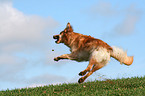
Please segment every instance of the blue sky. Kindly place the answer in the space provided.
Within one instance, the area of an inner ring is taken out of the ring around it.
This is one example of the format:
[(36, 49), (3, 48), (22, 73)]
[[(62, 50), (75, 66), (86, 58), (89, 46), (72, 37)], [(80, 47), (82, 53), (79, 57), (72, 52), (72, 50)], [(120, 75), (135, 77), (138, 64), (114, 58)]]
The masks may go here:
[[(107, 43), (112, 46), (117, 46), (122, 48), (127, 51), (129, 56), (134, 55), (134, 61), (131, 66), (121, 65), (119, 62), (112, 58), (109, 64), (103, 68), (97, 71), (85, 81), (111, 79), (132, 77), (145, 75), (145, 61), (144, 63), (145, 57), (144, 56), (145, 52), (144, 47), (145, 49), (145, 31), (144, 23), (145, 21), (145, 6), (144, 8), (145, 1), (143, 0), (138, 1), (134, 0), (123, 0), (119, 1), (109, 0), (101, 0), (81, 1), (75, 0), (71, 1), (65, 0), (58, 1), (52, 0), (15, 0), (1, 0), (0, 3), (0, 55), (0, 90), (1, 90), (30, 87), (40, 86), (52, 84), (69, 83), (73, 83), (77, 82), (79, 78), (78, 73), (83, 70), (87, 67), (88, 62), (78, 62), (67, 60), (63, 60), (58, 62), (54, 62), (53, 59), (55, 57), (63, 54), (70, 53), (68, 48), (62, 44), (56, 44), (52, 37), (54, 34), (58, 34), (65, 28), (67, 23), (70, 22), (73, 27), (75, 32), (93, 36), (93, 37), (101, 39)], [(51, 50), (54, 49), (54, 51)]]

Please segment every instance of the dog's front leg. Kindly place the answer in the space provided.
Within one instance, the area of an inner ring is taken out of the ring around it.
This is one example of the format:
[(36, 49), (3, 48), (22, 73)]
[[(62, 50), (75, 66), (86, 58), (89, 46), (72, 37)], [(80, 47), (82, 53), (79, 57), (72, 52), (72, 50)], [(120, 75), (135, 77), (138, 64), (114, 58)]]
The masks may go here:
[(55, 58), (54, 57), (54, 61), (59, 61), (61, 59), (70, 59), (70, 55), (69, 57), (70, 54), (64, 54), (62, 55)]

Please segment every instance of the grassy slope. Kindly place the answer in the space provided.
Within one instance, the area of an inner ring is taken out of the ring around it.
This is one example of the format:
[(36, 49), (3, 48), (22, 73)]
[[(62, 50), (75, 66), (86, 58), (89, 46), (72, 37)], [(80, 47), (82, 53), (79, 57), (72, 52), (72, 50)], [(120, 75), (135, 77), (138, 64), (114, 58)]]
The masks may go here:
[(120, 96), (118, 95), (125, 96), (141, 96), (145, 95), (145, 77), (143, 77), (139, 78), (137, 77), (135, 78), (120, 79), (114, 80), (100, 81), (88, 82), (81, 84), (69, 84), (57, 85), (53, 86), (53, 85), (41, 87), (25, 89), (18, 89), (12, 90), (0, 91), (0, 96), (15, 96), (19, 95), (24, 96), (62, 96), (97, 96)]

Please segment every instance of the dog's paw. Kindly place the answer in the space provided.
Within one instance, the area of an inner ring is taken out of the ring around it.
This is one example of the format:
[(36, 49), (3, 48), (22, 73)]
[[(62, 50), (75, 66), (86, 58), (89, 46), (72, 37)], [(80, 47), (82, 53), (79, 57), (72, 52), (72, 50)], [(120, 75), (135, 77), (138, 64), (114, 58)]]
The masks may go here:
[(82, 76), (86, 74), (87, 73), (86, 69), (85, 71), (81, 71), (79, 74), (79, 76)]
[(80, 78), (78, 81), (78, 83), (83, 83), (85, 79), (84, 78)]
[(59, 61), (60, 59), (61, 58), (58, 57), (54, 58), (54, 61)]

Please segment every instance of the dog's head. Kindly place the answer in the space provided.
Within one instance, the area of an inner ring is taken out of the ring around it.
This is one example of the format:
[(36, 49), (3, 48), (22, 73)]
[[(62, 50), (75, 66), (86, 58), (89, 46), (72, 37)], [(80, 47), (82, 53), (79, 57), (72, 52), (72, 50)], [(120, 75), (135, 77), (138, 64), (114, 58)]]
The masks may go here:
[(68, 39), (67, 36), (68, 33), (73, 32), (72, 25), (71, 27), (70, 23), (67, 23), (67, 24), (66, 28), (62, 31), (61, 31), (59, 35), (55, 35), (54, 34), (53, 39), (56, 39), (55, 43), (56, 42), (57, 44), (61, 43), (65, 43), (63, 42)]

